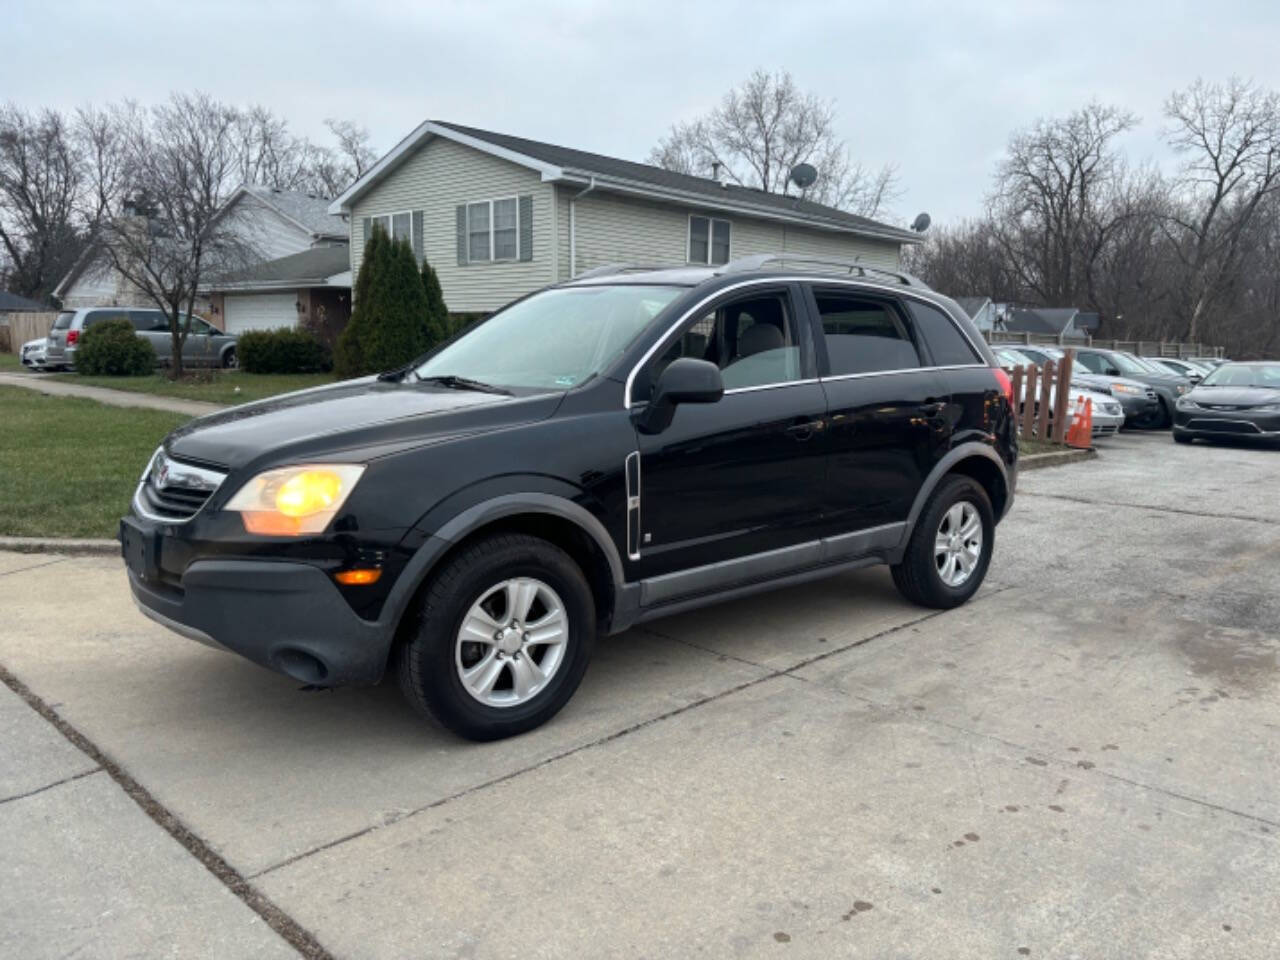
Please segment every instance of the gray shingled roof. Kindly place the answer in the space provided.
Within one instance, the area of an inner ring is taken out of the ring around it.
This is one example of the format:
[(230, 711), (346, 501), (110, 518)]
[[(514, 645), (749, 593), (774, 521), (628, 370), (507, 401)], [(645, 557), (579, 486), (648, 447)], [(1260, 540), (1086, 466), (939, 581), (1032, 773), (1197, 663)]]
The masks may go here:
[(735, 185), (723, 186), (713, 179), (683, 174), (653, 166), (443, 121), (435, 121), (438, 125), (549, 164), (570, 169), (633, 180), (661, 187), (705, 195), (710, 199), (725, 199), (762, 206), (820, 221), (892, 235), (906, 242), (920, 242), (920, 235), (867, 218), (799, 198)]
[(248, 185), (246, 191), (274, 208), (279, 212), (301, 224), (315, 235), (346, 238), (348, 229), (343, 218), (328, 213), (329, 199), (299, 192), (282, 190), (256, 185)]
[(227, 274), (210, 283), (210, 289), (217, 290), (227, 285), (242, 285), (258, 283), (275, 284), (293, 282), (301, 286), (324, 284), (330, 277), (351, 270), (349, 251), (346, 245), (317, 247)]
[(0, 290), (0, 312), (25, 312), (48, 311), (55, 309), (27, 298)]

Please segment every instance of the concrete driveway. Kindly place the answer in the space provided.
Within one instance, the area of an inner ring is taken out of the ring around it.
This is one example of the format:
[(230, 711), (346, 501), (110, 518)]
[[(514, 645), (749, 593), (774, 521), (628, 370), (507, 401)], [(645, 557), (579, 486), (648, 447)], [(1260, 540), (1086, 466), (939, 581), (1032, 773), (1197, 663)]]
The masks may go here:
[(877, 569), (656, 622), (604, 643), (577, 697), (550, 726), (516, 740), (478, 747), (416, 721), (392, 687), (320, 693), (168, 634), (133, 611), (117, 560), (0, 554), (0, 782), (0, 956), (605, 957), (1266, 957), (1280, 955), (1280, 591), (1280, 452), (1174, 444), (1165, 434), (1115, 437), (1099, 460), (1025, 475), (986, 586), (967, 607), (943, 615), (907, 606)]

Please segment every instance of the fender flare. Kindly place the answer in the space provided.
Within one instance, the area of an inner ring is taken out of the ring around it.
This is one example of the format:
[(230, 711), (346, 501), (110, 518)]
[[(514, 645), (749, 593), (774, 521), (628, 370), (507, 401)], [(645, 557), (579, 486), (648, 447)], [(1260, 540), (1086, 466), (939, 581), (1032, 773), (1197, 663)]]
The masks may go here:
[[(907, 518), (902, 543), (906, 544), (909, 540), (920, 515), (926, 503), (936, 487), (957, 463), (975, 456), (982, 457), (992, 462), (998, 469), (1005, 488), (1006, 497), (1005, 514), (1011, 504), (1013, 491), (1010, 482), (1008, 469), (998, 454), (987, 444), (976, 441), (970, 441), (961, 444), (948, 452), (932, 469), (918, 491)], [(1003, 515), (995, 519), (1001, 519)]]
[(566, 520), (574, 524), (596, 544), (608, 563), (616, 594), (621, 592), (624, 582), (623, 565), (616, 546), (599, 519), (578, 503), (557, 495), (537, 492), (524, 492), (500, 495), (475, 504), (457, 514), (428, 538), (409, 560), (387, 599), (381, 619), (393, 628), (400, 620), (410, 599), (446, 552), (472, 532), (496, 520), (520, 514), (542, 514)]

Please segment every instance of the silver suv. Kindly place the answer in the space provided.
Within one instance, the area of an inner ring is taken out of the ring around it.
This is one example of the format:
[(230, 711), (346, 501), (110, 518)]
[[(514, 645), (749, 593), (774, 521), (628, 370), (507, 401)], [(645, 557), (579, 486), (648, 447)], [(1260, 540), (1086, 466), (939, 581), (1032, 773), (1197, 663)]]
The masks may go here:
[[(138, 335), (150, 341), (161, 365), (167, 365), (172, 359), (172, 340), (166, 315), (158, 309), (123, 307), (94, 307), (63, 311), (59, 314), (47, 338), (45, 368), (73, 367), (77, 346), (85, 331), (96, 324), (115, 319), (125, 319), (131, 322)], [(234, 368), (237, 364), (235, 335), (222, 332), (198, 317), (192, 317), (190, 331), (184, 344), (182, 356), (184, 366), (206, 366)]]

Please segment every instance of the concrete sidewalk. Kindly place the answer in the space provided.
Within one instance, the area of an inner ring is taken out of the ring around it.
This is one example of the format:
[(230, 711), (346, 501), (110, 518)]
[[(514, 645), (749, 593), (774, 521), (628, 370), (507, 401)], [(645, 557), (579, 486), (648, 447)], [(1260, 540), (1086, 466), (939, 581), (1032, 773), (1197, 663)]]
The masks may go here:
[(165, 396), (70, 383), (51, 379), (43, 374), (0, 372), (0, 386), (14, 386), (34, 390), (51, 396), (69, 396), (90, 399), (113, 406), (151, 409), (185, 414), (191, 416), (200, 416), (226, 409), (224, 405)]

